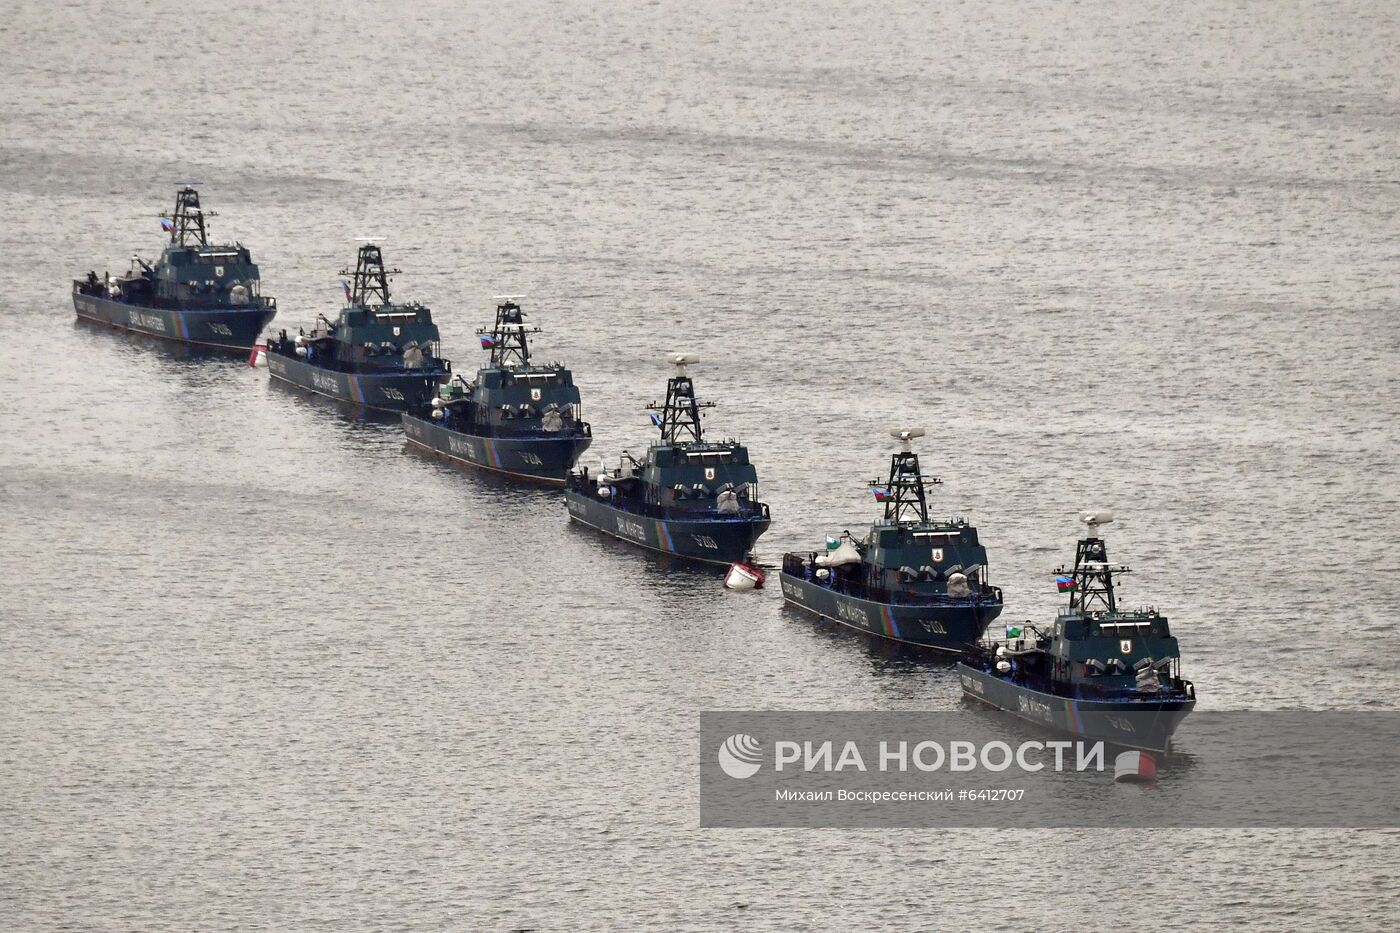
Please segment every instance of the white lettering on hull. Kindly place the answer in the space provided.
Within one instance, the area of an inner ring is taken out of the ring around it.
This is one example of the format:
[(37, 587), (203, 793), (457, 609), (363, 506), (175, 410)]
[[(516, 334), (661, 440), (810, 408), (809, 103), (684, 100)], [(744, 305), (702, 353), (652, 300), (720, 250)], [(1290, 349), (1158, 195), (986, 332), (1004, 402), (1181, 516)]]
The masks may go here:
[(325, 373), (313, 370), (310, 377), (310, 381), (314, 387), (321, 391), (330, 393), (338, 396), (342, 394), (338, 379)]
[(645, 528), (640, 524), (634, 521), (618, 516), (615, 518), (617, 530), (619, 533), (643, 542), (647, 540)]
[(163, 334), (167, 332), (164, 319), (158, 315), (132, 310), (128, 312), (130, 326), (150, 331), (154, 331)]
[(838, 601), (837, 610), (838, 616), (843, 620), (850, 622), (854, 622), (864, 627), (868, 628), (870, 624), (868, 616), (865, 610), (848, 602), (842, 601)]
[(1035, 700), (1025, 696), (1018, 696), (1018, 708), (1022, 714), (1035, 718), (1047, 723), (1052, 723), (1051, 707), (1043, 702)]
[(1114, 729), (1130, 733), (1136, 733), (1136, 730), (1130, 720), (1124, 717), (1112, 716), (1106, 716), (1106, 720)]
[(449, 448), (452, 453), (463, 456), (476, 463), (480, 459), (475, 449), (475, 445), (467, 439), (454, 436), (449, 436), (448, 441)]

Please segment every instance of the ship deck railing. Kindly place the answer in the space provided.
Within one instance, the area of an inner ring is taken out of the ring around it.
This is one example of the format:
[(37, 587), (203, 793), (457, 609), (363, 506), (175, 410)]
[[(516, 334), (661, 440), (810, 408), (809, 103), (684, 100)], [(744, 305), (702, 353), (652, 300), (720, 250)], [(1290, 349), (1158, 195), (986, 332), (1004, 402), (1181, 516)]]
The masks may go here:
[[(409, 367), (401, 364), (396, 366), (370, 367), (349, 363), (334, 356), (315, 355), (308, 364), (325, 370), (360, 376), (397, 376), (420, 375), (427, 376), (450, 375), (452, 362), (444, 358), (425, 357), (419, 366)], [(295, 340), (289, 337), (285, 339), (275, 337), (268, 340), (269, 350), (280, 355), (307, 361), (304, 357), (298, 357), (295, 352)]]
[(131, 301), (126, 295), (112, 296), (101, 282), (95, 285), (84, 279), (73, 279), (74, 294), (99, 298), (119, 304), (170, 311), (200, 311), (275, 310), (277, 306), (276, 298), (269, 296), (250, 296), (247, 302), (240, 304), (223, 301), (208, 302), (193, 298), (176, 300), (150, 294), (142, 294), (139, 301)]
[(455, 427), (445, 421), (441, 421), (432, 418), (430, 411), (421, 411), (410, 412), (415, 416), (454, 433), (472, 437), (508, 440), (534, 440), (592, 438), (591, 426), (588, 422), (578, 421), (573, 423), (574, 430), (547, 431), (540, 427), (532, 427), (509, 433), (495, 430), (495, 426), (474, 424), (469, 424), (464, 427)]
[(996, 661), (995, 651), (1000, 643), (995, 640), (982, 639), (975, 643), (980, 660), (970, 663), (992, 676), (1048, 694), (1074, 699), (1108, 702), (1149, 702), (1178, 699), (1194, 699), (1191, 682), (1176, 676), (1168, 677), (1155, 692), (1143, 691), (1132, 684), (1124, 683), (1109, 685), (1080, 680), (1069, 683), (1062, 681), (1053, 681), (1040, 673), (1028, 673), (1023, 668), (1015, 667), (1009, 675), (998, 674), (993, 667)]
[(814, 553), (804, 556), (795, 552), (784, 555), (783, 572), (839, 594), (882, 604), (917, 606), (943, 606), (991, 605), (1002, 603), (1002, 594), (999, 588), (986, 584), (978, 584), (977, 588), (964, 597), (916, 590), (873, 586), (857, 581), (842, 580), (833, 573), (825, 582), (815, 575)]
[(738, 513), (706, 509), (676, 509), (616, 496), (605, 500), (596, 498), (596, 484), (594, 480), (574, 474), (567, 481), (566, 488), (583, 494), (615, 509), (642, 517), (676, 521), (704, 521), (709, 522), (722, 521), (747, 522), (758, 520), (769, 520), (771, 516), (768, 504), (750, 501), (747, 508), (742, 507)]
[(874, 587), (857, 580), (842, 580), (833, 573), (827, 580), (820, 580), (816, 573), (816, 551), (804, 556), (799, 553), (784, 553), (783, 558), (783, 572), (836, 593), (863, 600), (891, 605), (991, 605), (1001, 601), (1001, 589), (986, 583), (977, 584), (977, 588), (963, 598), (941, 593), (930, 593), (912, 588)]

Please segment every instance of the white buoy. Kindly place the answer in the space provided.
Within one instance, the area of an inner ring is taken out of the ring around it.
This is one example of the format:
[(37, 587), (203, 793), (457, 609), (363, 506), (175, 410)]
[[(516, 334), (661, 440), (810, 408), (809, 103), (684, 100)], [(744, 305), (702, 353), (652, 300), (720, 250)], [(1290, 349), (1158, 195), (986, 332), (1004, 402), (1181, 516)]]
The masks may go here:
[(1154, 783), (1156, 776), (1156, 760), (1150, 753), (1138, 750), (1121, 752), (1115, 759), (1115, 783)]
[(997, 671), (1000, 673), (1005, 674), (1010, 672), (1012, 666), (1009, 660), (1002, 659), (997, 662), (995, 666)]
[(725, 580), (725, 588), (739, 590), (748, 590), (762, 588), (766, 577), (760, 569), (751, 565), (740, 562), (734, 562), (730, 567)]

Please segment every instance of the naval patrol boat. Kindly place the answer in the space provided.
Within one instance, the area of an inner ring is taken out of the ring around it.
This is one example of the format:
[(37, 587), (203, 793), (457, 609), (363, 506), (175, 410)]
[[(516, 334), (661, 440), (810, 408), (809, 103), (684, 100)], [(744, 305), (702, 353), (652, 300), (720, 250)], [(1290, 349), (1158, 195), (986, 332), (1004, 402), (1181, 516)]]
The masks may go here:
[(860, 539), (848, 532), (828, 540), (826, 552), (786, 553), (780, 579), (784, 602), (882, 639), (952, 653), (968, 653), (1003, 608), (1001, 591), (988, 583), (988, 559), (975, 528), (962, 519), (942, 521), (929, 519), (926, 490), (941, 481), (922, 475), (918, 455), (912, 449), (912, 440), (925, 434), (921, 429), (891, 431), (902, 447), (892, 454), (888, 478), (868, 483), (885, 512)]
[(1042, 630), (1031, 624), (1007, 627), (1005, 642), (983, 642), (976, 654), (957, 665), (964, 695), (1052, 729), (1131, 748), (1167, 752), (1172, 735), (1196, 704), (1195, 685), (1181, 677), (1179, 647), (1166, 618), (1153, 608), (1126, 610), (1119, 606), (1113, 577), (1130, 571), (1127, 566), (1110, 564), (1100, 526), (1113, 521), (1109, 512), (1082, 513), (1089, 534), (1078, 542), (1074, 566), (1055, 570), (1058, 590), (1069, 593), (1068, 606), (1059, 613), (1052, 628)]
[(541, 332), (537, 327), (527, 328), (519, 302), (524, 296), (498, 296), (494, 326), (476, 331), (483, 349), (490, 350), (489, 362), (470, 383), (458, 375), (441, 388), (430, 404), (414, 407), (402, 416), (408, 443), (460, 463), (522, 479), (552, 485), (563, 485), (568, 472), (591, 442), (591, 425), (581, 420), (580, 395), (569, 370), (559, 363), (538, 364), (532, 361), (528, 335)]
[(247, 352), (276, 313), (276, 300), (260, 294), (259, 269), (242, 243), (218, 245), (209, 242), (207, 220), (216, 213), (201, 210), (199, 195), (194, 185), (186, 185), (177, 192), (174, 213), (160, 215), (161, 225), (169, 238), (160, 258), (152, 264), (133, 254), (128, 272), (117, 275), (92, 273), (73, 281), (73, 302), (78, 318), (193, 346)]
[(392, 302), (388, 280), (401, 270), (385, 268), (380, 247), (370, 240), (359, 247), (355, 271), (341, 273), (346, 302), (335, 322), (321, 316), (313, 332), (289, 336), (286, 330), (267, 342), (265, 356), (270, 375), (275, 379), (360, 408), (399, 412), (428, 403), (451, 374), (450, 362), (438, 356), (439, 334), (429, 308), (416, 302)]
[(676, 354), (669, 357), (677, 372), (668, 381), (665, 404), (651, 403), (646, 407), (661, 436), (641, 461), (624, 452), (616, 469), (591, 476), (587, 468), (570, 472), (566, 485), (566, 505), (571, 519), (647, 549), (699, 562), (726, 565), (744, 559), (756, 541), (770, 526), (769, 506), (757, 500), (757, 477), (746, 447), (734, 440), (707, 441), (701, 427), (701, 410), (711, 408), (714, 402), (698, 402), (686, 367), (699, 361), (694, 355)]

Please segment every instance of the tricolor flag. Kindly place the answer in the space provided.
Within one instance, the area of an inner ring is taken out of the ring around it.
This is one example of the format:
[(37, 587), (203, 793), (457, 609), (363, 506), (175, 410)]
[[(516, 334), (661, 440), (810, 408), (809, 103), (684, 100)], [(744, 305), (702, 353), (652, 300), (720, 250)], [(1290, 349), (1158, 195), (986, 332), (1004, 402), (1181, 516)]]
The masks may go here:
[(342, 287), (347, 303), (352, 302), (352, 289), (350, 283), (346, 280), (342, 279), (341, 282)]
[(1022, 635), (1022, 629), (1020, 626), (1008, 625), (1005, 628), (1006, 638), (1020, 638)]
[(482, 349), (488, 349), (496, 347), (496, 337), (489, 335), (479, 335), (480, 345)]
[(1062, 592), (1073, 590), (1076, 588), (1076, 583), (1072, 578), (1064, 576), (1057, 576), (1055, 580), (1057, 587), (1057, 591)]
[(828, 551), (835, 551), (840, 545), (840, 540), (835, 537), (828, 536), (826, 540), (826, 546)]
[(176, 228), (175, 222), (167, 218), (162, 218), (160, 222), (162, 230), (166, 232), (174, 232)]
[(875, 500), (879, 502), (884, 502), (890, 498), (890, 494), (888, 489), (878, 487), (874, 487), (872, 490)]
[(649, 415), (650, 419), (654, 426), (658, 427), (658, 428), (662, 426), (663, 420), (659, 414), (655, 412), (650, 412)]

